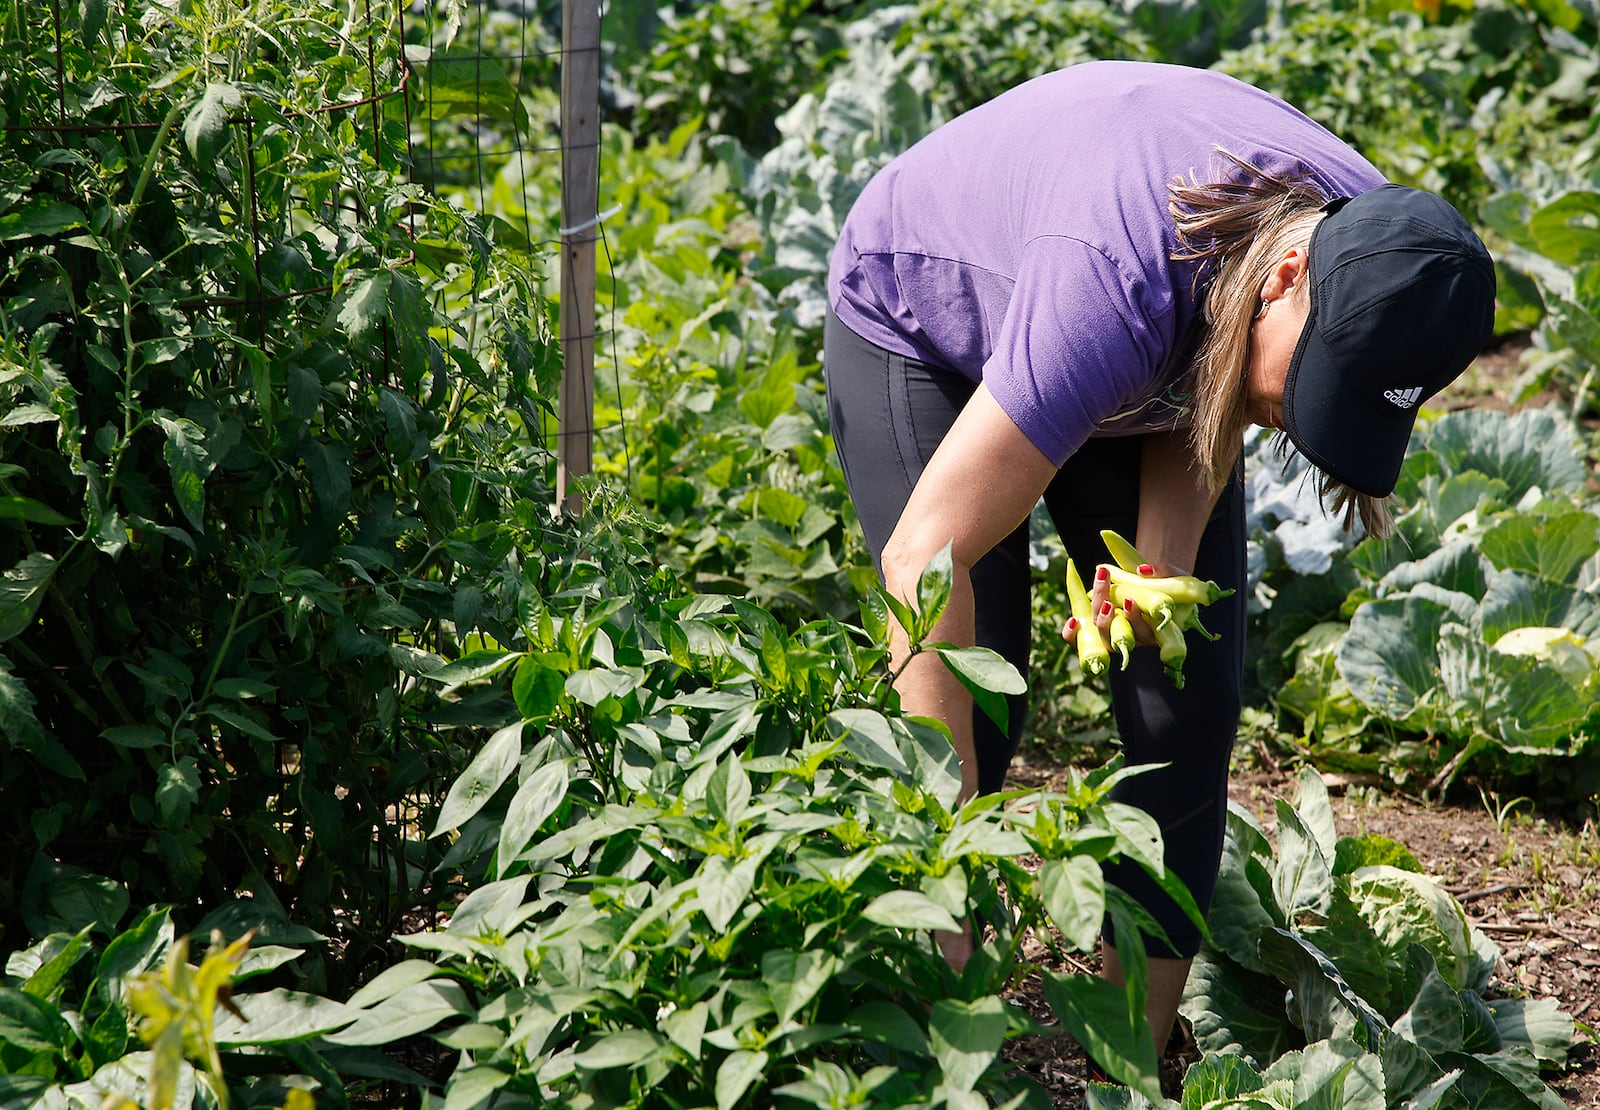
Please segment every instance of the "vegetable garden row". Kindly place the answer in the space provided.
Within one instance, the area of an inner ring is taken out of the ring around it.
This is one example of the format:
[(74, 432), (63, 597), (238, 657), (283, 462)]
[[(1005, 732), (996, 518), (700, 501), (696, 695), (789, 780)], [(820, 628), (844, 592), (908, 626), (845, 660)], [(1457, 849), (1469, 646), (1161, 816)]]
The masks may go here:
[[(1364, 770), (1437, 798), (1473, 781), (1593, 822), (1600, 781), (1600, 496), (1594, 489), (1594, 369), (1600, 365), (1600, 17), (1592, 3), (920, 0), (611, 5), (606, 14), (603, 255), (597, 466), (581, 517), (552, 516), (555, 286), (546, 273), (560, 207), (556, 163), (494, 153), (508, 134), (528, 149), (554, 145), (556, 31), (536, 17), (475, 5), (186, 0), (0, 2), (0, 697), (0, 950), (0, 1106), (982, 1107), (1050, 1104), (1004, 1051), (1028, 1033), (1070, 1034), (1126, 1086), (1094, 1093), (1103, 1107), (1164, 1106), (1135, 957), (1128, 992), (1090, 976), (1043, 971), (1048, 1026), (1011, 1000), (1033, 939), (1065, 954), (1091, 951), (1104, 916), (1135, 930), (1141, 910), (1100, 873), (1113, 855), (1140, 862), (1180, 898), (1151, 819), (1107, 797), (1123, 768), (1087, 758), (1053, 792), (1017, 791), (955, 807), (954, 755), (938, 727), (899, 714), (885, 661), (891, 619), (988, 697), (1018, 680), (991, 655), (925, 643), (951, 587), (937, 560), (911, 600), (876, 591), (832, 454), (817, 365), (824, 265), (836, 223), (872, 172), (932, 126), (1034, 73), (1098, 56), (1214, 65), (1302, 105), (1399, 180), (1441, 191), (1475, 222), (1500, 264), (1500, 333), (1526, 345), (1510, 413), (1469, 406), (1425, 418), (1401, 479), (1397, 539), (1346, 541), (1318, 514), (1294, 461), (1250, 443), (1252, 698), (1305, 769), (1271, 836), (1242, 809), (1232, 814), (1220, 886), (1185, 1008), (1204, 1056), (1183, 1081), (1183, 1108), (1560, 1108), (1550, 1081), (1583, 1029), (1555, 1005), (1495, 979), (1497, 948), (1400, 842), (1338, 834), (1318, 769)], [(1065, 556), (1038, 543), (1038, 659), (1059, 659), (1035, 697), (1034, 734), (1056, 740), (1104, 720), (1105, 698), (1058, 639), (1069, 605)], [(958, 975), (931, 939), (977, 913), (988, 939)]]

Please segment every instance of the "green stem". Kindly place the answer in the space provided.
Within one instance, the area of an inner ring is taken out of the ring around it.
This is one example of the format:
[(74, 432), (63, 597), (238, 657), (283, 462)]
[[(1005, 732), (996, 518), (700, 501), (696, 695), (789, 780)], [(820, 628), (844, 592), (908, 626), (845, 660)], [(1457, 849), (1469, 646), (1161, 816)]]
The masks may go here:
[(889, 675), (888, 680), (881, 689), (878, 701), (878, 709), (886, 707), (889, 692), (893, 687), (897, 679), (902, 675), (913, 659), (923, 651), (921, 644), (912, 644), (909, 649), (906, 657), (899, 667), (893, 669)]
[[(178, 101), (172, 105), (162, 123), (149, 150), (126, 209), (127, 218), (118, 231), (120, 240), (124, 238), (133, 213), (138, 207), (159, 160), (160, 153), (185, 106), (184, 102)], [(125, 241), (118, 241), (115, 254), (120, 254), (125, 245)]]

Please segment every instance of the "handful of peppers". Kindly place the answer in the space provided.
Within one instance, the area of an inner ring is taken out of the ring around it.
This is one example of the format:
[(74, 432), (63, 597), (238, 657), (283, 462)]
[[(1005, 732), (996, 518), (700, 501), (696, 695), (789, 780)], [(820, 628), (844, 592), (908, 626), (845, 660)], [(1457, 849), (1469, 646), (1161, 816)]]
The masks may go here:
[(1106, 564), (1111, 603), (1116, 607), (1110, 624), (1110, 650), (1099, 636), (1087, 588), (1069, 556), (1066, 569), (1068, 594), (1073, 616), (1078, 620), (1077, 646), (1083, 671), (1096, 676), (1109, 670), (1111, 649), (1117, 650), (1125, 669), (1136, 640), (1124, 603), (1131, 600), (1152, 628), (1165, 671), (1178, 689), (1183, 686), (1182, 668), (1187, 655), (1186, 631), (1192, 629), (1209, 639), (1218, 639), (1199, 622), (1199, 608), (1235, 592), (1191, 575), (1155, 576), (1148, 574), (1149, 564), (1132, 545), (1111, 529), (1100, 533), (1116, 565)]

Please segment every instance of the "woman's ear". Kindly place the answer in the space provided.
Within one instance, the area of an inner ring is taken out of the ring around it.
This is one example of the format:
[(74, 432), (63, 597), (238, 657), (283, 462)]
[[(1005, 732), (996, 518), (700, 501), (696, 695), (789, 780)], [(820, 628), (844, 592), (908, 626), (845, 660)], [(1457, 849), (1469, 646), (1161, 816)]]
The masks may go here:
[(1309, 258), (1306, 248), (1297, 246), (1288, 249), (1268, 274), (1261, 287), (1260, 301), (1271, 302), (1291, 293), (1305, 289)]

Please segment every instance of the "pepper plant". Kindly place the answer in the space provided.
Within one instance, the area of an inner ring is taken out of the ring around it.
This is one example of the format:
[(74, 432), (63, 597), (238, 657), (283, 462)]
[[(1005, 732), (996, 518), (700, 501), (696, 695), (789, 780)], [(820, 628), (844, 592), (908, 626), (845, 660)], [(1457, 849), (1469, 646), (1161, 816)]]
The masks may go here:
[[(456, 697), (509, 684), (517, 711), (451, 787), (434, 830), (471, 887), (442, 928), (400, 938), (416, 953), (362, 990), (366, 1017), (330, 1038), (342, 1044), (378, 1045), (424, 1031), (462, 1055), (444, 1091), (447, 1102), (496, 1096), (508, 1105), (857, 1106), (1048, 1105), (1026, 1077), (1010, 1074), (999, 1053), (1007, 1038), (1039, 1028), (1002, 995), (1027, 968), (1019, 954), (1030, 930), (1076, 952), (1091, 948), (1107, 914), (1124, 929), (1156, 928), (1136, 903), (1103, 880), (1100, 862), (1116, 856), (1139, 861), (1182, 903), (1193, 904), (1161, 862), (1160, 835), (1150, 818), (1107, 797), (1125, 770), (1074, 773), (1061, 793), (989, 796), (955, 807), (960, 778), (946, 730), (898, 711), (884, 649), (890, 619), (908, 628), (913, 651), (936, 651), (995, 713), (1020, 677), (993, 653), (927, 641), (950, 596), (948, 551), (925, 571), (915, 600), (869, 594), (859, 628), (824, 619), (787, 631), (754, 605), (706, 595), (609, 598), (583, 590), (559, 606), (525, 602), (524, 649), (486, 649), (430, 674)], [(1144, 968), (1131, 959), (1127, 992), (1098, 978), (1045, 973), (1047, 993), (1062, 1023), (1121, 1079), (1156, 1094), (1156, 1050), (1142, 1015)], [(957, 972), (934, 941), (971, 923), (980, 931), (977, 954)]]

